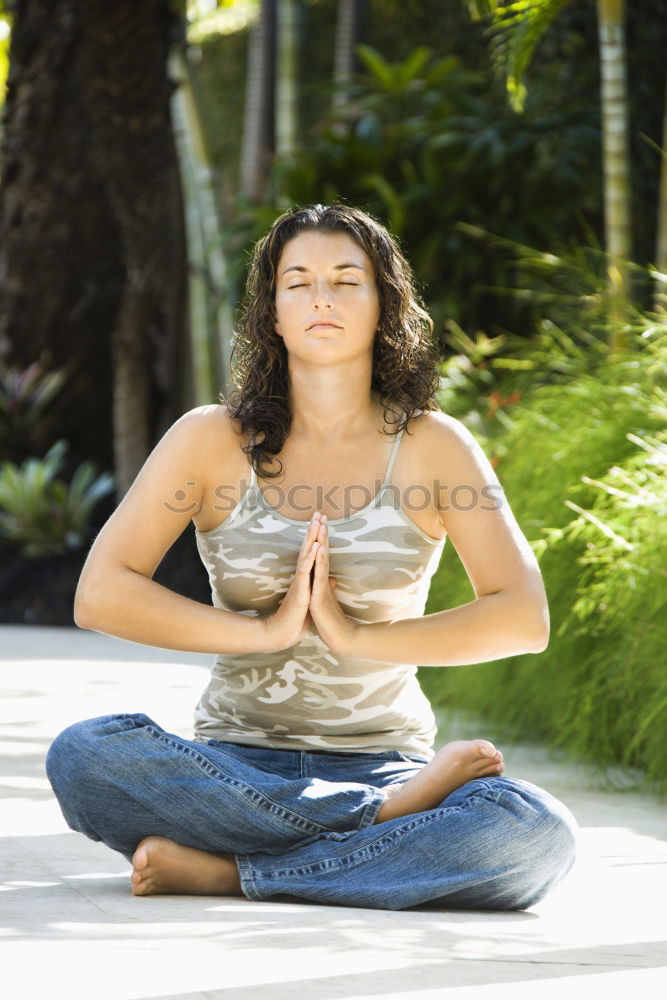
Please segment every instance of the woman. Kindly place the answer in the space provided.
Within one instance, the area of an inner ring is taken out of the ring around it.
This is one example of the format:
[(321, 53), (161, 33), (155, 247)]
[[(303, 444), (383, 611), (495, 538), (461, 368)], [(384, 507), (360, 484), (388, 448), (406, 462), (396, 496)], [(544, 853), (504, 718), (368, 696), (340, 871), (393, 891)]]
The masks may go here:
[[(132, 893), (236, 894), (262, 900), (287, 895), (318, 902), (397, 909), (419, 904), (497, 909), (526, 908), (568, 871), (573, 859), (573, 819), (563, 805), (533, 785), (503, 777), (503, 755), (484, 739), (451, 743), (433, 754), (434, 716), (417, 682), (415, 665), (458, 666), (546, 648), (549, 612), (537, 563), (506, 502), (490, 464), (463, 425), (440, 412), (433, 398), (438, 378), (429, 339), (433, 324), (418, 302), (408, 266), (388, 232), (368, 215), (349, 207), (317, 205), (282, 215), (256, 247), (238, 344), (237, 391), (227, 404), (199, 407), (180, 418), (154, 449), (129, 492), (93, 544), (74, 600), (76, 624), (154, 646), (217, 653), (209, 684), (197, 707), (193, 742), (167, 733), (144, 715), (109, 716), (73, 725), (57, 738), (48, 754), (47, 771), (69, 825), (132, 859)], [(210, 576), (214, 607), (204, 606), (158, 585), (151, 578), (166, 551), (193, 520), (199, 552)], [(448, 535), (462, 560), (477, 597), (467, 605), (423, 616), (427, 590)]]

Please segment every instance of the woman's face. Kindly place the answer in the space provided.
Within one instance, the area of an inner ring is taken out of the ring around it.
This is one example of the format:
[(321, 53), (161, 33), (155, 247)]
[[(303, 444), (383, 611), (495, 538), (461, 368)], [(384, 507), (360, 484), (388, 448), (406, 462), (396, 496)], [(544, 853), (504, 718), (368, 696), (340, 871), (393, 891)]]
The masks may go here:
[(310, 361), (340, 361), (363, 355), (372, 356), (372, 348), (380, 317), (379, 297), (372, 264), (364, 250), (347, 233), (326, 233), (311, 231), (297, 235), (285, 245), (278, 265), (276, 279), (276, 332), (283, 338), (289, 354)]

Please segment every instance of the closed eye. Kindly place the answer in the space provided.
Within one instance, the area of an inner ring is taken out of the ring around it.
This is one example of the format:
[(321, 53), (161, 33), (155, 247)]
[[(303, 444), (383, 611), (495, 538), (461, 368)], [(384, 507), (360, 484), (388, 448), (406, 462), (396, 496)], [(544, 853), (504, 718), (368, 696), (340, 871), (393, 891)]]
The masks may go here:
[[(341, 282), (343, 281), (335, 283), (338, 285), (344, 285), (354, 287), (358, 287), (360, 283), (358, 282)], [(288, 286), (288, 290), (291, 290), (302, 287), (308, 287), (308, 283), (299, 283), (299, 284)]]

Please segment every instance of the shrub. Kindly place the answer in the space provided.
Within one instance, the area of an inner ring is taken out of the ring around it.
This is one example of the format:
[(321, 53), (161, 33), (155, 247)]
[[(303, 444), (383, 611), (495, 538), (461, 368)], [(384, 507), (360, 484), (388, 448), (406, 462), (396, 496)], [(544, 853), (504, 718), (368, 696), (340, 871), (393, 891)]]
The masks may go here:
[(0, 535), (11, 542), (18, 544), (26, 558), (60, 553), (81, 548), (89, 536), (89, 519), (95, 504), (113, 489), (113, 478), (105, 473), (95, 478), (95, 466), (89, 462), (82, 463), (76, 470), (69, 485), (56, 477), (60, 471), (67, 446), (64, 441), (57, 441), (43, 459), (29, 458), (20, 467), (5, 461), (0, 467)]
[(0, 365), (0, 459), (17, 462), (39, 450), (39, 439), (40, 423), (45, 413), (62, 388), (65, 380), (65, 374), (61, 371), (46, 372), (36, 361), (24, 370), (15, 369)]
[[(632, 352), (598, 365), (595, 377), (581, 370), (568, 381), (536, 384), (505, 418), (505, 429), (493, 442), (500, 478), (518, 521), (538, 554), (549, 598), (552, 626), (550, 646), (539, 656), (518, 656), (461, 670), (421, 670), (422, 682), (434, 703), (466, 709), (490, 720), (507, 736), (537, 737), (603, 765), (623, 763), (641, 767), (658, 787), (667, 792), (667, 677), (665, 673), (667, 578), (664, 561), (667, 505), (666, 437), (667, 395), (662, 388), (667, 370), (667, 325), (648, 317)], [(470, 586), (460, 566), (451, 569), (445, 559), (433, 581), (428, 611), (456, 605), (471, 599)], [(557, 360), (561, 348), (554, 344), (553, 358)]]
[(521, 298), (498, 298), (496, 287), (513, 285), (513, 252), (500, 244), (489, 244), (482, 252), (459, 222), (502, 233), (507, 239), (553, 247), (564, 245), (580, 230), (580, 212), (597, 200), (597, 187), (590, 183), (590, 159), (585, 153), (599, 141), (596, 114), (584, 107), (564, 106), (512, 112), (500, 88), (491, 92), (483, 74), (467, 68), (455, 57), (434, 58), (429, 49), (419, 46), (401, 61), (389, 62), (369, 46), (357, 47), (364, 69), (339, 114), (326, 117), (303, 137), (297, 156), (276, 159), (266, 205), (245, 207), (234, 228), (229, 230), (231, 269), (236, 285), (247, 262), (243, 247), (262, 233), (279, 211), (294, 204), (342, 199), (369, 210), (388, 224), (407, 252), (439, 331), (444, 320), (452, 319), (464, 328), (483, 327), (491, 336), (509, 328), (523, 334), (532, 328), (533, 312)]

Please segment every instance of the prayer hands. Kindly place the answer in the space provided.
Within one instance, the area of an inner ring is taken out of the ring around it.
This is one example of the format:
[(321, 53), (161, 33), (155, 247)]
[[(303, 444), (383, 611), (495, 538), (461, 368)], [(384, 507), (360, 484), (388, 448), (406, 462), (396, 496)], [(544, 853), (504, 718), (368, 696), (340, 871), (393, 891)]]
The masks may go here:
[(326, 516), (316, 511), (310, 522), (300, 549), (294, 576), (279, 608), (264, 620), (267, 636), (268, 652), (288, 648), (302, 638), (310, 625), (314, 623), (323, 642), (334, 652), (346, 652), (356, 629), (356, 623), (345, 615), (334, 595), (335, 580), (329, 576), (329, 546)]
[(315, 556), (310, 605), (310, 614), (320, 636), (324, 643), (334, 652), (347, 653), (351, 644), (358, 625), (344, 613), (334, 593), (336, 583), (334, 578), (329, 576), (329, 547), (328, 528), (326, 515), (319, 515), (319, 527), (317, 537), (318, 548)]

